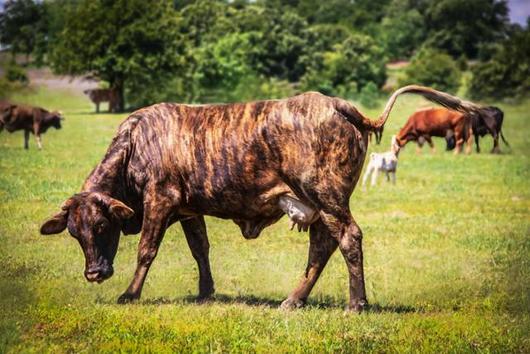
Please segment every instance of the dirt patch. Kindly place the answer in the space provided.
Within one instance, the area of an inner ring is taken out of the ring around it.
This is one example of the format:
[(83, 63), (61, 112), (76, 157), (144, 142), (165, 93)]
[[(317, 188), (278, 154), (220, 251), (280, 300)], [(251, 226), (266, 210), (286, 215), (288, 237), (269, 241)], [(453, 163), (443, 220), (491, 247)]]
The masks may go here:
[(32, 68), (27, 70), (27, 74), (31, 84), (39, 86), (44, 86), (52, 90), (56, 89), (69, 90), (77, 94), (82, 95), (84, 90), (99, 87), (99, 81), (79, 76), (60, 76), (53, 74), (49, 68)]

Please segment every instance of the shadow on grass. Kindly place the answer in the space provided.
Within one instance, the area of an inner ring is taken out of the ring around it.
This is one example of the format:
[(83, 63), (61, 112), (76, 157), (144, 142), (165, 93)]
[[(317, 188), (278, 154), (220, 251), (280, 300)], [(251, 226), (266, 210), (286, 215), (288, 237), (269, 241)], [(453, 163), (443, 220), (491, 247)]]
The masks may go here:
[[(171, 299), (164, 297), (141, 300), (136, 303), (139, 305), (176, 305), (195, 304), (199, 305), (218, 304), (238, 304), (253, 307), (260, 307), (279, 308), (283, 300), (279, 300), (265, 297), (260, 297), (252, 295), (239, 295), (215, 294), (212, 298), (204, 300), (199, 299), (193, 295)], [(365, 312), (370, 313), (413, 313), (424, 312), (424, 309), (405, 305), (383, 305), (376, 303), (374, 304), (369, 304)], [(346, 304), (331, 297), (318, 297), (320, 298), (308, 300), (305, 309), (346, 309)], [(116, 304), (112, 302), (99, 299), (97, 302), (107, 304)]]

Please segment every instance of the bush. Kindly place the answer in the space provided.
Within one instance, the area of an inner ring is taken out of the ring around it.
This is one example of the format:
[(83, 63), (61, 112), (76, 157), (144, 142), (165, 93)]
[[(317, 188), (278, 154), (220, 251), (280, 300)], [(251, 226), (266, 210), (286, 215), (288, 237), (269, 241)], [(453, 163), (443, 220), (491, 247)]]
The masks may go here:
[(370, 82), (362, 88), (358, 97), (359, 97), (359, 101), (364, 107), (369, 108), (376, 108), (378, 105), (379, 91), (375, 83), (371, 82)]
[(381, 49), (370, 37), (359, 34), (352, 34), (344, 41), (334, 46), (332, 50), (321, 53), (316, 53), (314, 57), (315, 59), (307, 73), (301, 80), (303, 90), (317, 90), (326, 94), (331, 94), (345, 96), (358, 93), (358, 89), (372, 83), (377, 87), (381, 87), (385, 83), (386, 77), (385, 58)]
[(529, 62), (530, 54), (530, 29), (517, 32), (508, 40), (499, 47), (491, 59), (487, 62), (476, 65), (472, 70), (473, 76), (470, 86), (470, 93), (473, 98), (491, 98), (498, 99), (508, 97), (518, 98), (529, 93), (530, 83), (530, 66)]
[(24, 85), (26, 85), (29, 83), (29, 79), (24, 69), (18, 65), (12, 64), (6, 68), (6, 75), (5, 73), (6, 79), (10, 82), (18, 82)]
[(419, 84), (435, 88), (443, 91), (456, 92), (459, 86), (461, 77), (461, 72), (456, 62), (447, 54), (435, 49), (429, 48), (424, 48), (414, 56), (410, 64), (405, 70), (405, 75), (400, 81), (400, 85), (415, 84)]

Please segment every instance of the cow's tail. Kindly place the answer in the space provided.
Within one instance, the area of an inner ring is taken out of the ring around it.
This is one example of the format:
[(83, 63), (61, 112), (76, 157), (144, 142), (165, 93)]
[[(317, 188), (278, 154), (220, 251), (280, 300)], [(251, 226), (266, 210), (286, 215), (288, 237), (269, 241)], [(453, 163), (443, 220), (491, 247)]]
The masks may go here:
[(359, 123), (372, 130), (378, 130), (382, 128), (386, 122), (397, 98), (403, 94), (415, 94), (420, 95), (431, 101), (453, 110), (459, 111), (463, 113), (471, 113), (476, 112), (482, 108), (471, 102), (462, 100), (457, 97), (444, 92), (438, 91), (428, 87), (414, 85), (410, 85), (397, 89), (389, 99), (381, 116), (376, 120), (371, 120), (366, 117), (346, 101), (337, 99), (336, 104), (336, 109), (353, 123)]

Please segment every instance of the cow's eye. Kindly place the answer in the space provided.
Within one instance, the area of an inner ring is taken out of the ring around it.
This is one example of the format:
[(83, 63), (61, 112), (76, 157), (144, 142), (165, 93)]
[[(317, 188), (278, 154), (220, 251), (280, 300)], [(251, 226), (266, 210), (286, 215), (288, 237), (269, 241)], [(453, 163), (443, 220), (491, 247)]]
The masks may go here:
[(105, 219), (99, 219), (94, 225), (94, 231), (96, 235), (100, 235), (101, 234), (105, 231), (108, 226), (108, 221)]

